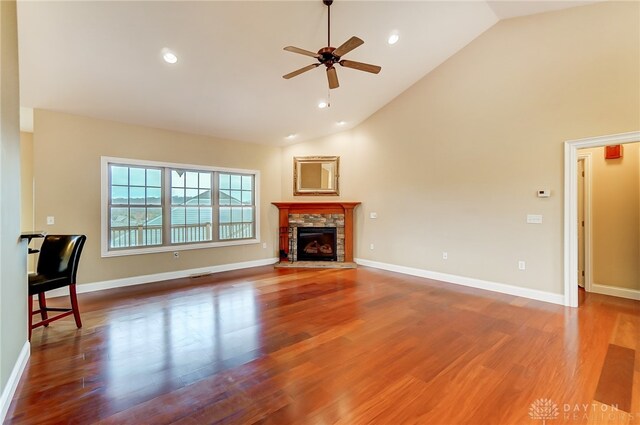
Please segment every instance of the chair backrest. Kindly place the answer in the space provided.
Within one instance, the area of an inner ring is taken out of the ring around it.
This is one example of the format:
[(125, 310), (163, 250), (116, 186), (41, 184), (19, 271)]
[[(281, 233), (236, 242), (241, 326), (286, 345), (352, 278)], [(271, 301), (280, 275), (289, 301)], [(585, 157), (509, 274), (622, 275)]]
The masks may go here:
[(37, 273), (50, 277), (61, 276), (69, 278), (71, 283), (75, 283), (76, 276), (80, 257), (86, 239), (86, 235), (47, 235), (44, 240), (41, 246), (37, 266)]

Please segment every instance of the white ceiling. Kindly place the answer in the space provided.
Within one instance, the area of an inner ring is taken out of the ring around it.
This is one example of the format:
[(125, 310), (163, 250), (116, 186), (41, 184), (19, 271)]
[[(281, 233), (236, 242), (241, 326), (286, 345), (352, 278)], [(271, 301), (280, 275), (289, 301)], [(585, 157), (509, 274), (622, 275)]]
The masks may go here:
[[(584, 1), (335, 1), (331, 9), (331, 42), (336, 47), (355, 34), (366, 42), (344, 58), (383, 66), (379, 75), (338, 67), (340, 87), (329, 93), (324, 69), (320, 67), (286, 81), (281, 76), (311, 63), (316, 59), (284, 51), (283, 47), (290, 45), (314, 51), (327, 45), (327, 8), (320, 1), (105, 1), (21, 1), (18, 6), (21, 107), (41, 108), (129, 123), (250, 142), (283, 145), (319, 137), (357, 125), (501, 19), (589, 3)], [(165, 64), (160, 55), (163, 48), (170, 48), (180, 60), (174, 65)], [(400, 41), (391, 47), (386, 40), (393, 31), (399, 32)], [(320, 109), (316, 105), (322, 100), (330, 100), (330, 108)], [(292, 141), (284, 138), (290, 133), (298, 134)], [(341, 127), (335, 123), (342, 120), (347, 123)]]

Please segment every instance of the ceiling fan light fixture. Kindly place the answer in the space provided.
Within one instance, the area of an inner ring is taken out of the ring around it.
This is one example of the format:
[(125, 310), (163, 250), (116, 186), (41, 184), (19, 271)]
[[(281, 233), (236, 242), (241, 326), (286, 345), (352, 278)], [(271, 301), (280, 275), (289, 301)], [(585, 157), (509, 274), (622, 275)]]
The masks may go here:
[(394, 32), (389, 36), (387, 41), (389, 45), (393, 45), (397, 43), (399, 40), (399, 34), (396, 32)]

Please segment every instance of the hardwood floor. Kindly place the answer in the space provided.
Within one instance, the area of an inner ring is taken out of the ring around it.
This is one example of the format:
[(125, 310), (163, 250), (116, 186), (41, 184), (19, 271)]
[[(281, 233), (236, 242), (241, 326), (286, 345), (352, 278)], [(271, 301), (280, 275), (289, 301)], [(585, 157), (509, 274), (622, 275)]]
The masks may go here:
[(79, 295), (84, 328), (76, 330), (73, 320), (63, 320), (33, 331), (32, 354), (7, 417), (7, 424), (198, 424), (221, 423), (248, 424), (544, 424), (640, 424), (640, 302), (592, 294), (581, 295), (581, 308), (575, 309), (367, 268), (313, 270), (260, 268)]

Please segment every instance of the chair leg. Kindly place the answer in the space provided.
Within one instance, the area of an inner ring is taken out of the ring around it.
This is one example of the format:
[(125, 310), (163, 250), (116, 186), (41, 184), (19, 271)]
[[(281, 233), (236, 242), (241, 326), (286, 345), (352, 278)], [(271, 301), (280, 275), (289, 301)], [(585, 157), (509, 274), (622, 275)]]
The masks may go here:
[[(38, 299), (41, 318), (43, 321), (47, 319), (48, 318), (48, 314), (46, 308), (46, 298), (45, 293), (39, 293), (38, 295)], [(48, 327), (48, 323), (43, 326)]]
[(30, 342), (32, 331), (32, 325), (33, 305), (33, 296), (29, 294), (28, 299), (28, 339)]
[(76, 291), (76, 285), (72, 283), (69, 287), (69, 290), (72, 308), (75, 321), (78, 328), (81, 328), (82, 326), (78, 305)]

